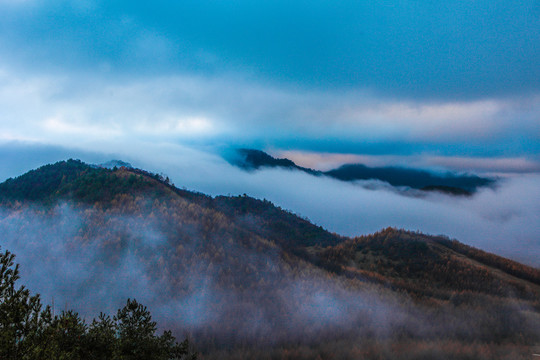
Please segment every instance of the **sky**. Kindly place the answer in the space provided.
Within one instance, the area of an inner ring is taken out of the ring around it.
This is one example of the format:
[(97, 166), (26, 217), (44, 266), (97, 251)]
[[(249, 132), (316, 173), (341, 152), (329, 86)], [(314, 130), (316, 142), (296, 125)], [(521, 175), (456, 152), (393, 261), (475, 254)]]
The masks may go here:
[[(320, 205), (292, 201), (285, 190), (278, 196), (269, 183), (229, 168), (218, 158), (221, 151), (233, 147), (253, 147), (291, 158), (302, 165), (325, 169), (351, 161), (374, 165), (395, 165), (513, 177), (508, 188), (524, 182), (533, 193), (520, 192), (518, 201), (538, 200), (540, 157), (540, 3), (535, 0), (511, 1), (354, 1), (210, 0), (188, 1), (0, 0), (0, 181), (48, 162), (74, 157), (95, 163), (117, 157), (153, 171), (170, 173), (177, 185), (214, 194), (236, 192), (266, 197), (306, 215), (316, 215)], [(407, 221), (407, 215), (380, 210), (381, 226), (398, 224), (438, 232), (455, 232), (452, 225), (435, 227), (432, 218), (423, 216)], [(355, 228), (315, 217), (331, 229), (344, 233), (371, 231), (375, 225)], [(504, 214), (508, 200), (503, 189), (492, 197), (493, 209)], [(528, 225), (528, 241), (540, 241), (536, 225)], [(515, 240), (519, 237), (515, 229), (504, 233)], [(390, 194), (381, 190), (372, 201)], [(354, 208), (345, 218), (354, 222)], [(526, 211), (539, 210), (530, 203)], [(342, 189), (335, 196), (347, 196)], [(406, 205), (422, 207), (427, 203)]]
[(115, 141), (122, 140), (180, 143), (196, 146), (243, 146), (308, 153), (387, 155), (418, 155), (463, 158), (502, 158), (539, 163), (540, 141), (540, 6), (537, 1), (339, 1), (216, 1), (115, 1), (1, 0), (0, 5), (0, 140), (32, 141), (94, 150), (98, 145), (115, 150)]

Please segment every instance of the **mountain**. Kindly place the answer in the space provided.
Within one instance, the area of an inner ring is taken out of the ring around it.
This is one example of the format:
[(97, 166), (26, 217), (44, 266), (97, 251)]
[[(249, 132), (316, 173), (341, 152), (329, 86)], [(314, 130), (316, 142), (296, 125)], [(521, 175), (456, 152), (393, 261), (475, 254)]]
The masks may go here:
[(293, 169), (303, 171), (315, 175), (321, 175), (322, 172), (296, 165), (293, 161), (285, 158), (274, 158), (265, 152), (258, 150), (241, 148), (243, 149), (237, 149), (231, 152), (226, 152), (225, 158), (232, 164), (249, 171), (255, 170), (266, 167), (278, 167), (288, 169)]
[(102, 167), (112, 169), (115, 167), (122, 167), (133, 168), (133, 167), (130, 163), (120, 160), (110, 160), (110, 161), (100, 164), (97, 166)]
[(495, 180), (474, 175), (448, 173), (441, 175), (422, 170), (398, 167), (370, 167), (360, 164), (345, 164), (338, 168), (324, 172), (298, 166), (292, 161), (288, 159), (277, 159), (262, 151), (251, 149), (237, 149), (233, 156), (229, 155), (226, 157), (232, 164), (247, 170), (255, 170), (266, 167), (275, 167), (299, 170), (316, 176), (325, 175), (342, 181), (377, 180), (386, 182), (395, 187), (407, 187), (424, 191), (436, 191), (454, 195), (471, 195), (479, 188), (492, 185)]
[(359, 164), (348, 164), (327, 172), (325, 174), (340, 180), (347, 181), (364, 180), (375, 179), (387, 182), (393, 186), (405, 186), (417, 189), (426, 190), (438, 190), (450, 192), (454, 189), (459, 193), (465, 194), (474, 192), (477, 188), (486, 186), (492, 183), (492, 180), (472, 175), (457, 175), (449, 173), (444, 175), (436, 175), (424, 170), (413, 169), (394, 167), (369, 167)]
[(176, 188), (161, 176), (138, 169), (93, 167), (75, 159), (42, 167), (0, 184), (0, 246), (16, 253), (23, 269), (29, 269), (26, 281), (47, 294), (43, 298), (71, 304), (82, 314), (109, 307), (114, 308), (128, 297), (136, 298), (147, 305), (160, 324), (190, 338), (204, 359), (243, 358), (288, 358), (292, 359), (331, 358), (355, 359), (426, 358), (525, 359), (530, 357), (531, 345), (540, 341), (540, 270), (468, 246), (447, 238), (389, 228), (368, 236), (348, 238), (334, 234), (268, 201), (244, 196), (211, 196)]

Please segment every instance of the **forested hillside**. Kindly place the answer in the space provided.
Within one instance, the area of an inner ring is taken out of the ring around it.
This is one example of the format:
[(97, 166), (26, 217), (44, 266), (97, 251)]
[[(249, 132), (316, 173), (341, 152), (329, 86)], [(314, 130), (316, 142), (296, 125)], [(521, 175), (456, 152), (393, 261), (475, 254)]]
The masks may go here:
[[(215, 197), (176, 188), (163, 176), (125, 167), (110, 169), (90, 166), (74, 159), (45, 166), (0, 184), (2, 248), (16, 252), (23, 265), (31, 264), (59, 280), (50, 285), (51, 294), (74, 305), (81, 314), (92, 314), (124, 302), (127, 297), (142, 299), (162, 326), (181, 338), (189, 336), (204, 359), (241, 358), (415, 359), (419, 358), (486, 359), (529, 359), (532, 345), (540, 342), (540, 271), (443, 237), (436, 237), (389, 228), (372, 235), (351, 239), (334, 234), (264, 200), (243, 196)], [(41, 279), (40, 273), (29, 271), (28, 280)]]

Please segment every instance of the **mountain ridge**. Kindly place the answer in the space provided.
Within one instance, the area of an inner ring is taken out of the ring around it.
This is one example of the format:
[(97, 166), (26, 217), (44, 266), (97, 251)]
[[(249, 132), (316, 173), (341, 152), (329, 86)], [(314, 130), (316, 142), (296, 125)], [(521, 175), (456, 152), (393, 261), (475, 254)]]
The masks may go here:
[[(112, 293), (123, 289), (123, 279), (130, 276), (123, 267), (127, 260), (149, 282), (142, 295), (148, 297), (144, 302), (157, 307), (156, 315), (169, 320), (170, 313), (158, 304), (171, 302), (189, 310), (179, 313), (191, 320), (187, 322), (175, 317), (164, 325), (179, 332), (186, 331), (208, 358), (220, 358), (224, 347), (240, 353), (256, 344), (277, 351), (272, 344), (288, 347), (304, 343), (321, 352), (338, 339), (372, 338), (378, 341), (396, 341), (393, 336), (406, 336), (414, 349), (426, 337), (437, 344), (449, 337), (461, 344), (469, 335), (478, 341), (500, 341), (512, 344), (525, 353), (524, 343), (540, 340), (535, 329), (540, 325), (540, 270), (468, 246), (442, 236), (433, 236), (391, 228), (370, 235), (348, 238), (334, 234), (266, 200), (255, 199), (248, 196), (210, 196), (177, 188), (162, 176), (137, 169), (123, 167), (114, 169), (96, 168), (76, 160), (69, 160), (39, 168), (0, 184), (0, 201), (3, 211), (21, 219), (15, 233), (23, 239), (11, 242), (15, 246), (51, 241), (51, 248), (66, 247), (65, 256), (83, 259), (93, 253), (84, 267), (102, 276), (91, 282), (84, 280), (68, 293), (100, 293), (102, 285)], [(440, 327), (426, 332), (407, 328), (399, 319), (412, 320), (417, 312), (429, 314)], [(386, 325), (392, 330), (390, 338), (378, 336), (376, 314), (387, 306), (400, 315)], [(48, 255), (46, 248), (32, 261), (63, 261), (56, 253)], [(59, 240), (53, 240), (70, 223), (81, 224)], [(443, 325), (448, 316), (461, 324), (453, 329)], [(188, 315), (202, 307), (209, 315)], [(47, 224), (53, 229), (29, 226), (33, 222)], [(58, 204), (68, 203), (69, 211), (59, 211)], [(11, 220), (0, 220), (0, 227), (9, 225)], [(478, 302), (485, 304), (486, 310), (479, 310)], [(509, 317), (492, 316), (493, 311)], [(260, 342), (270, 334), (272, 341)], [(356, 358), (352, 352), (342, 358)]]
[(459, 196), (472, 196), (479, 188), (495, 185), (495, 180), (467, 174), (456, 174), (449, 172), (442, 175), (435, 174), (425, 170), (393, 166), (383, 167), (371, 167), (361, 164), (345, 164), (337, 168), (326, 171), (321, 171), (299, 166), (289, 159), (283, 158), (275, 158), (261, 150), (241, 148), (227, 154), (225, 158), (232, 164), (248, 171), (254, 171), (264, 168), (274, 168), (293, 169), (317, 176), (327, 176), (339, 180), (349, 182), (364, 180), (377, 180), (385, 182), (396, 188), (405, 187), (428, 192), (433, 191)]

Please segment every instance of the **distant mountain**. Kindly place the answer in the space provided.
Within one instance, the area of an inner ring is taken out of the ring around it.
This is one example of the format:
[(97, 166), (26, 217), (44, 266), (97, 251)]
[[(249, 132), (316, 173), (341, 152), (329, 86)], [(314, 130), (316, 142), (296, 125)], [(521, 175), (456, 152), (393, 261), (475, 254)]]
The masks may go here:
[(237, 149), (235, 156), (227, 157), (232, 164), (248, 170), (254, 170), (266, 167), (276, 167), (300, 170), (316, 176), (322, 175), (349, 182), (361, 180), (377, 180), (386, 182), (395, 187), (407, 187), (427, 191), (436, 191), (454, 195), (472, 195), (478, 188), (492, 185), (495, 180), (472, 175), (447, 173), (442, 175), (436, 174), (423, 170), (399, 167), (370, 167), (360, 164), (347, 164), (335, 169), (324, 172), (298, 166), (292, 161), (288, 159), (277, 159), (262, 151), (250, 149)]
[(111, 169), (112, 169), (115, 167), (125, 167), (130, 168), (134, 167), (129, 163), (121, 160), (110, 160), (110, 161), (97, 165), (97, 166), (106, 168)]
[(293, 161), (285, 158), (275, 158), (264, 152), (259, 150), (242, 148), (244, 149), (237, 149), (231, 152), (227, 153), (226, 158), (230, 163), (246, 170), (255, 170), (266, 167), (277, 167), (300, 170), (316, 175), (322, 174), (322, 172), (296, 165)]
[(324, 173), (327, 175), (345, 181), (366, 180), (375, 179), (384, 181), (394, 186), (405, 186), (417, 189), (426, 190), (437, 190), (449, 192), (457, 190), (458, 193), (472, 193), (478, 188), (492, 184), (493, 180), (472, 175), (458, 175), (450, 173), (443, 175), (437, 175), (424, 170), (395, 167), (369, 167), (359, 164), (348, 164)]
[[(69, 286), (61, 293), (70, 304), (78, 304), (82, 313), (98, 303), (108, 304), (118, 292), (137, 291), (161, 323), (181, 334), (188, 333), (205, 359), (242, 358), (327, 358), (331, 356), (346, 359), (366, 358), (391, 359), (399, 352), (400, 358), (509, 358), (530, 357), (529, 345), (540, 341), (540, 270), (465, 245), (447, 238), (388, 228), (372, 235), (353, 238), (339, 236), (267, 201), (244, 196), (211, 196), (176, 188), (161, 176), (133, 168), (95, 168), (75, 159), (39, 168), (0, 184), (0, 218), (1, 246), (5, 249), (7, 243), (20, 248), (19, 259), (29, 257), (32, 268), (52, 272), (47, 274), (62, 289), (61, 278), (69, 273)], [(79, 282), (73, 279), (81, 271)], [(262, 155), (261, 161), (272, 161)]]

